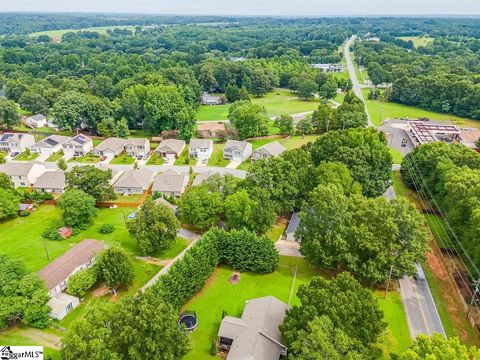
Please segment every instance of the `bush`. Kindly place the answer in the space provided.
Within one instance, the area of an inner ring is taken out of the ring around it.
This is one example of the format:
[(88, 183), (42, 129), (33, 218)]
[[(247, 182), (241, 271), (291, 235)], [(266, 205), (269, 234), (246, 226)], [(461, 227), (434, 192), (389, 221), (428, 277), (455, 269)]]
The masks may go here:
[(48, 240), (59, 241), (64, 239), (58, 234), (58, 226), (54, 226), (56, 225), (49, 227), (43, 231), (45, 232), (42, 233), (42, 237), (48, 239)]
[(115, 229), (114, 225), (108, 224), (102, 224), (99, 229), (99, 233), (104, 234), (108, 234), (112, 233)]
[(27, 210), (23, 210), (21, 211), (20, 212), (20, 216), (22, 217), (26, 217), (30, 215), (31, 213), (31, 212)]
[(212, 339), (211, 350), (210, 348), (210, 353), (212, 356), (216, 356), (218, 351), (217, 345), (216, 343), (216, 339)]
[(21, 203), (22, 202), (32, 202), (37, 204), (41, 204), (43, 201), (48, 200), (52, 200), (54, 196), (50, 193), (46, 192), (32, 191), (33, 192), (25, 191), (21, 191), (20, 193), (19, 191)]
[(79, 271), (73, 275), (68, 279), (67, 288), (67, 293), (74, 296), (83, 297), (88, 289), (89, 290), (96, 282), (97, 280), (96, 272), (94, 268), (90, 268)]

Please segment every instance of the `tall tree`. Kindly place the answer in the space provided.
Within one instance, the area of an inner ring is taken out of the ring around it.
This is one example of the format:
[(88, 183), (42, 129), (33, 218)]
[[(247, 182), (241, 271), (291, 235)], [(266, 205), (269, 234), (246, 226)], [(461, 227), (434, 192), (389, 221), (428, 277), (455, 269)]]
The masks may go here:
[(229, 119), (231, 120), (232, 124), (237, 130), (240, 139), (245, 139), (251, 137), (267, 135), (268, 133), (268, 125), (270, 120), (266, 113), (265, 108), (259, 105), (252, 104), (248, 101), (239, 101), (234, 103), (229, 110)]
[(8, 219), (9, 218), (13, 218), (17, 216), (18, 206), (20, 202), (18, 197), (13, 190), (0, 188), (0, 220)]
[(132, 283), (134, 276), (134, 271), (132, 263), (126, 251), (118, 245), (113, 245), (102, 251), (98, 257), (95, 265), (98, 275), (98, 279), (105, 282), (110, 289), (115, 289), (122, 286), (127, 286)]
[(80, 190), (74, 189), (69, 189), (59, 198), (57, 205), (62, 211), (62, 217), (65, 225), (76, 228), (85, 229), (90, 225), (97, 211), (95, 207), (96, 201), (92, 196)]
[(67, 188), (70, 189), (79, 189), (94, 197), (96, 201), (105, 201), (114, 200), (116, 196), (110, 183), (112, 177), (112, 173), (111, 169), (102, 170), (91, 165), (85, 166), (75, 166), (69, 171), (65, 173)]
[(4, 98), (0, 98), (0, 128), (5, 129), (9, 129), (19, 124), (20, 122), (20, 116), (18, 112), (17, 106), (14, 101)]
[(210, 191), (206, 185), (203, 184), (190, 188), (183, 196), (180, 203), (180, 206), (182, 217), (186, 222), (202, 229), (216, 225), (218, 221), (218, 215), (221, 211), (222, 203), (222, 197), (220, 193), (215, 191)]

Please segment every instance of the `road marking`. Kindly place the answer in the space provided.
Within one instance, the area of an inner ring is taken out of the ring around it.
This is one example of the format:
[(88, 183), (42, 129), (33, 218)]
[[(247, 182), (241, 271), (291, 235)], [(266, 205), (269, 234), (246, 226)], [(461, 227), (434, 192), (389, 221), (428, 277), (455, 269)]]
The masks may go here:
[(413, 287), (419, 307), (422, 317), (426, 327), (427, 333), (427, 335), (431, 335), (431, 332), (426, 319), (425, 314), (423, 310), (423, 307), (420, 301), (419, 294), (416, 287), (415, 280), (413, 279), (411, 279)]
[(410, 316), (410, 314), (407, 308), (407, 304), (405, 300), (406, 296), (405, 295), (404, 289), (402, 286), (402, 280), (404, 280), (405, 279), (400, 279), (399, 284), (400, 282), (400, 290), (402, 302), (402, 305), (404, 309), (404, 311), (406, 315), (407, 323), (409, 330), (410, 336), (412, 339), (416, 337), (414, 336), (413, 332), (413, 327), (411, 323)]

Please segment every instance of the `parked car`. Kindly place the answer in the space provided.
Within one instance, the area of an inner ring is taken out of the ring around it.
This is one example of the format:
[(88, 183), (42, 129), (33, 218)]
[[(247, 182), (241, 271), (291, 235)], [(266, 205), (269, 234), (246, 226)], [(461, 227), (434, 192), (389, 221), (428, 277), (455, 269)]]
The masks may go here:
[(12, 159), (13, 158), (20, 154), (19, 152), (14, 152), (12, 153), (11, 154)]

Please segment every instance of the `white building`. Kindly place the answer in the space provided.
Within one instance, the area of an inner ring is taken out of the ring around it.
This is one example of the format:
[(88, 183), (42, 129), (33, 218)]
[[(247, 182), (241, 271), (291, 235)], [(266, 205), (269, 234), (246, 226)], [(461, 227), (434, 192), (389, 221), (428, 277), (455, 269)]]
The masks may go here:
[(93, 153), (97, 156), (114, 157), (120, 155), (124, 151), (124, 147), (128, 140), (120, 138), (113, 137), (105, 140), (93, 149)]
[(252, 152), (252, 144), (248, 142), (232, 140), (228, 139), (224, 147), (223, 154), (223, 158), (235, 161), (243, 161), (247, 159), (251, 156)]
[(267, 158), (280, 156), (285, 150), (286, 152), (286, 148), (278, 142), (274, 141), (263, 146), (254, 151), (252, 155), (252, 162), (263, 159), (267, 159)]
[(26, 125), (31, 127), (36, 128), (46, 127), (48, 124), (47, 118), (42, 114), (37, 114), (27, 118), (25, 121)]
[(213, 141), (209, 139), (193, 139), (190, 141), (189, 148), (189, 155), (191, 158), (195, 158), (203, 160), (204, 159), (208, 159), (211, 157), (213, 150)]
[(65, 157), (69, 158), (74, 157), (84, 156), (88, 153), (93, 150), (93, 141), (90, 137), (80, 134), (73, 137), (67, 141), (62, 144), (62, 147)]
[(1, 164), (0, 167), (0, 172), (6, 174), (11, 180), (14, 184), (15, 187), (29, 187), (34, 184), (37, 180), (45, 171), (45, 165), (28, 162), (15, 163), (10, 162), (11, 163)]
[(129, 156), (134, 157), (142, 157), (146, 155), (147, 155), (150, 150), (150, 142), (148, 139), (144, 138), (128, 138), (124, 146), (126, 154)]
[(30, 149), (32, 153), (45, 154), (50, 155), (62, 150), (62, 145), (67, 141), (71, 139), (67, 136), (55, 135), (51, 135), (46, 138), (40, 141), (33, 145)]
[(5, 133), (0, 136), (0, 151), (11, 153), (17, 152), (21, 153), (35, 144), (35, 139), (33, 135), (22, 133)]

